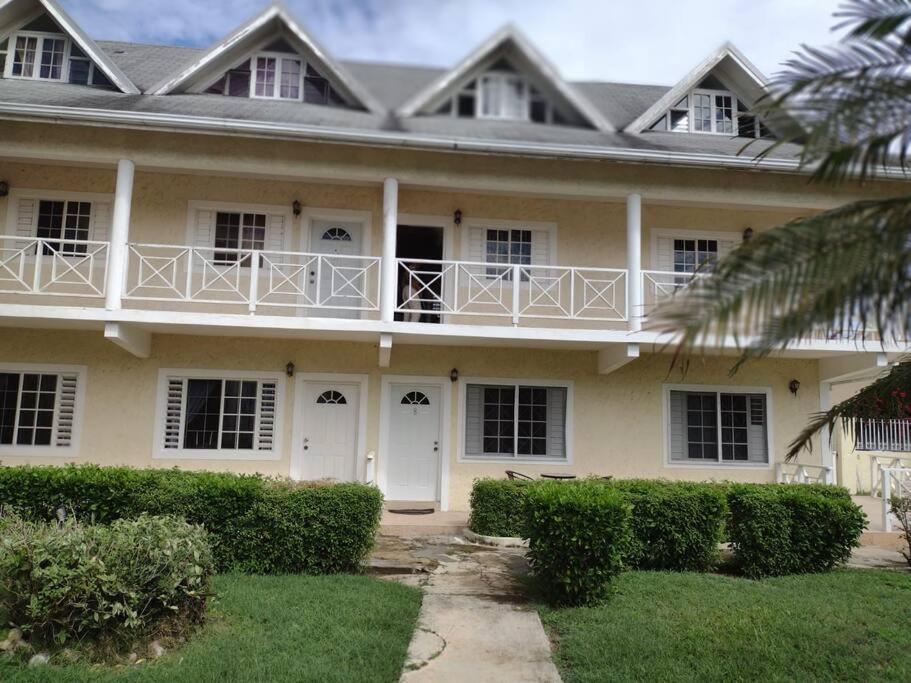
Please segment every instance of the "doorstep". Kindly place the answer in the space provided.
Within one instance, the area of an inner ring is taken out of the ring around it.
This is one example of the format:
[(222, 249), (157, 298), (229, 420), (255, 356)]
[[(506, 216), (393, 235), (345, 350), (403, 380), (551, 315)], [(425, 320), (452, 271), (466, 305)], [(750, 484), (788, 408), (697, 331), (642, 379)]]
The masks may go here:
[[(386, 501), (378, 530), (380, 534), (410, 538), (433, 536), (454, 535), (461, 535), (468, 524), (468, 513), (461, 511), (440, 511), (438, 503), (403, 501)], [(395, 509), (424, 509), (433, 507), (433, 512), (429, 514), (398, 514), (389, 511)]]

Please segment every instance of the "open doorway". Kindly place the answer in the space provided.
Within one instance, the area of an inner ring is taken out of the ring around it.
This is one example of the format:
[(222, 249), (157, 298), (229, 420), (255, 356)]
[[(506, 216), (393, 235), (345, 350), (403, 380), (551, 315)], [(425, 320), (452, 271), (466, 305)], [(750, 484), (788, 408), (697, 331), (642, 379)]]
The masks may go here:
[(405, 260), (398, 268), (397, 297), (397, 306), (408, 310), (396, 314), (396, 320), (410, 322), (440, 323), (441, 299), (443, 291), (441, 274), (443, 254), (443, 228), (422, 226), (398, 225), (397, 230), (396, 258)]

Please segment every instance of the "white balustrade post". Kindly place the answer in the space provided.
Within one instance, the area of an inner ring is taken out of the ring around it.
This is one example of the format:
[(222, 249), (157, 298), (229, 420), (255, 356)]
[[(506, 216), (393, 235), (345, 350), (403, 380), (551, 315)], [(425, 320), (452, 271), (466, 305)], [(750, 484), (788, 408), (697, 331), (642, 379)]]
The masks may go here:
[[(520, 301), (521, 271), (520, 266), (517, 264), (512, 266), (512, 300), (511, 304), (512, 314), (512, 322), (513, 326), (518, 326), (520, 314)], [(528, 286), (531, 287), (531, 281)]]
[(255, 313), (257, 304), (258, 294), (258, 284), (260, 260), (260, 254), (259, 250), (254, 250), (250, 252), (251, 261), (249, 271), (250, 278), (248, 300), (248, 309), (251, 314)]
[(122, 306), (122, 298), (124, 290), (128, 253), (129, 230), (135, 166), (132, 161), (125, 159), (118, 160), (111, 233), (110, 238), (105, 304), (107, 310), (120, 310)]
[(398, 181), (394, 178), (385, 178), (383, 188), (383, 242), (381, 272), (380, 314), (382, 322), (393, 322), (397, 296), (397, 269), (396, 252), (398, 213)]
[(885, 468), (881, 470), (882, 482), (881, 488), (882, 500), (883, 531), (892, 532), (892, 526), (890, 512), (891, 486), (891, 471)]
[[(833, 483), (838, 478), (834, 468), (834, 462), (833, 451), (831, 445), (831, 435), (829, 426), (824, 426), (820, 433), (821, 459), (821, 465), (826, 468), (830, 468), (833, 476)], [(828, 382), (820, 382), (819, 391), (819, 411), (824, 412), (830, 409), (831, 405), (831, 390), (832, 384)]]
[(628, 271), (627, 292), (627, 315), (630, 331), (637, 332), (641, 330), (643, 312), (642, 303), (641, 248), (641, 194), (629, 194), (627, 198), (627, 267)]

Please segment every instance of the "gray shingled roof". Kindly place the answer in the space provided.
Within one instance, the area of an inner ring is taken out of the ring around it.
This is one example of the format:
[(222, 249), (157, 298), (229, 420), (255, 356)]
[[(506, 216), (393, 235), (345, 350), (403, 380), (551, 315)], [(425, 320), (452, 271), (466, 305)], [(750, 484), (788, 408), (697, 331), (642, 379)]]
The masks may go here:
[[(745, 141), (721, 136), (648, 132), (636, 135), (621, 132), (607, 133), (593, 129), (510, 121), (492, 121), (436, 116), (399, 117), (394, 113), (397, 108), (445, 72), (442, 68), (359, 62), (342, 62), (349, 72), (390, 111), (386, 115), (301, 103), (226, 97), (205, 94), (135, 95), (88, 87), (35, 81), (0, 79), (0, 103), (31, 104), (127, 112), (223, 118), (235, 121), (330, 127), (343, 130), (404, 132), (417, 136), (472, 141), (496, 141), (724, 155), (734, 156), (740, 154)], [(164, 46), (98, 40), (99, 45), (143, 92), (192, 61), (204, 51), (197, 48)], [(662, 96), (669, 87), (599, 82), (581, 82), (572, 84), (620, 131)], [(799, 151), (797, 146), (786, 145), (775, 151), (774, 158), (793, 159)], [(755, 154), (761, 146), (750, 147), (749, 155)]]

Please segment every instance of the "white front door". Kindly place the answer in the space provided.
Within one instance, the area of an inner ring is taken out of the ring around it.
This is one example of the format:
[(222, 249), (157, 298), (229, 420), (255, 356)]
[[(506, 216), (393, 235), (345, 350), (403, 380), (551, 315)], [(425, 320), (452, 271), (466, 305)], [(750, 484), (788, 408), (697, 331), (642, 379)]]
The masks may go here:
[(301, 478), (305, 480), (332, 479), (342, 481), (356, 481), (358, 477), (357, 459), (360, 394), (360, 385), (356, 383), (305, 381), (301, 382), (300, 400), (296, 411), (301, 422), (299, 443), (295, 444), (296, 455), (301, 461)]
[(441, 387), (431, 385), (391, 384), (389, 388), (390, 416), (388, 447), (387, 487), (386, 496), (388, 500), (415, 501), (438, 501), (441, 445)]
[(369, 284), (367, 275), (363, 270), (364, 263), (358, 259), (336, 258), (332, 256), (356, 256), (361, 254), (363, 225), (359, 222), (315, 220), (311, 223), (311, 252), (328, 256), (316, 267), (315, 263), (311, 269), (309, 280), (311, 296), (324, 307), (318, 310), (318, 315), (326, 317), (357, 318), (361, 313), (350, 308), (363, 306)]

